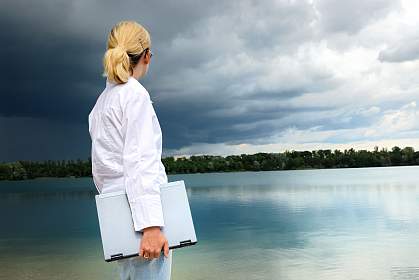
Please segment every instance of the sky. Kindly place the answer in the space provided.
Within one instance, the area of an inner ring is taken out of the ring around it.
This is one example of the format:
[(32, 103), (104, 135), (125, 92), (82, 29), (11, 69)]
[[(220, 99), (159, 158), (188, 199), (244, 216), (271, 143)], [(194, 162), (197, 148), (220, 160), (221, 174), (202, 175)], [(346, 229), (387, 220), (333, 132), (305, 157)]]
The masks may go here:
[(88, 115), (105, 86), (102, 64), (108, 34), (114, 24), (122, 20), (134, 20), (145, 26), (151, 35), (153, 56), (147, 76), (140, 80), (150, 94), (163, 134), (163, 156), (186, 156), (203, 154), (224, 155), (292, 150), (342, 149), (351, 148), (372, 150), (375, 146), (390, 148), (394, 146), (419, 148), (419, 8), (419, 1), (377, 0), (306, 0), (256, 1), (240, 0), (218, 1), (183, 0), (147, 1), (41, 0), (35, 1), (7, 0), (0, 3), (1, 60), (0, 77), (0, 161), (33, 160), (88, 159), (91, 151), (91, 142), (88, 130)]

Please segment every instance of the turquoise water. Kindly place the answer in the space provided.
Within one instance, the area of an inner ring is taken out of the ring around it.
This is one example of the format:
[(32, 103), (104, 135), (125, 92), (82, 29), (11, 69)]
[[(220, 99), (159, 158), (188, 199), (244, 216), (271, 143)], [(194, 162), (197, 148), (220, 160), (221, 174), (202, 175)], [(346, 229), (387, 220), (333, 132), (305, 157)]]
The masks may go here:
[[(378, 168), (225, 173), (179, 175), (169, 176), (169, 181), (183, 179), (187, 186), (191, 208), (199, 242), (196, 246), (174, 250), (172, 280), (207, 279), (419, 279), (419, 167), (389, 167)], [(0, 279), (117, 279), (115, 263), (104, 263), (100, 240), (94, 198), (96, 191), (91, 178), (71, 179), (42, 178), (23, 182), (0, 182), (0, 215), (2, 223), (0, 230)]]

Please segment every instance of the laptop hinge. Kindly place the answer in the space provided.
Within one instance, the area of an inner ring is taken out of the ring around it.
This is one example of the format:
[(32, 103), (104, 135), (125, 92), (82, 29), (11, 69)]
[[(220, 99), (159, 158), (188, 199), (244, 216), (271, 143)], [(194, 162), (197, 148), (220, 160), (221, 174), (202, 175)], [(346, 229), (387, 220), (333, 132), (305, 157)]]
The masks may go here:
[(184, 245), (191, 244), (191, 240), (184, 240), (186, 241), (182, 241), (181, 240), (180, 245)]
[(124, 254), (121, 253), (117, 254), (111, 255), (111, 260), (114, 259), (116, 259), (122, 257), (123, 255)]

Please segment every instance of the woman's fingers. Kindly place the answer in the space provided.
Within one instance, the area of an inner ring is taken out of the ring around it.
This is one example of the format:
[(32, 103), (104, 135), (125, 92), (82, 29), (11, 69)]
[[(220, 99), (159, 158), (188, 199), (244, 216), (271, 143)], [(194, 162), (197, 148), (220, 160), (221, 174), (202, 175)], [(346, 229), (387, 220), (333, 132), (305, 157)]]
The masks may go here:
[(153, 257), (151, 255), (150, 252), (151, 250), (150, 249), (147, 245), (146, 247), (142, 241), (141, 243), (139, 252), (139, 256), (145, 258), (145, 259), (149, 259)]
[(169, 247), (167, 239), (164, 244), (164, 254), (167, 258), (168, 257), (169, 251)]
[(160, 256), (160, 251), (158, 249), (146, 248), (141, 248), (140, 251), (139, 255), (146, 259), (150, 259), (157, 258)]
[(139, 255), (141, 258), (143, 255), (144, 251), (142, 247), (143, 246), (140, 246)]
[(139, 256), (140, 256), (148, 260), (161, 257), (162, 249), (163, 249), (165, 256), (168, 257), (169, 252), (169, 248), (167, 239), (162, 235), (161, 236), (156, 238), (155, 236), (150, 237), (150, 235), (144, 236), (144, 234), (140, 245)]
[(154, 249), (153, 251), (152, 249), (153, 258), (158, 258), (159, 256), (158, 249)]

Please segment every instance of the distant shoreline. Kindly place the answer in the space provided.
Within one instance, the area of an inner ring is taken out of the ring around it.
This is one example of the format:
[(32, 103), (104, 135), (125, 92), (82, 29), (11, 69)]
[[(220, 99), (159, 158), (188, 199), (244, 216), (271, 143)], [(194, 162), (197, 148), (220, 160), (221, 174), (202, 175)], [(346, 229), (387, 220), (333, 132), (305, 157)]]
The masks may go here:
[[(164, 157), (162, 161), (168, 175), (236, 172), (263, 171), (304, 170), (356, 168), (402, 166), (419, 166), (419, 152), (410, 147), (400, 148), (396, 146), (389, 150), (383, 147), (380, 151), (377, 146), (373, 151), (348, 149), (343, 150), (287, 151), (280, 153), (258, 153), (250, 155), (246, 154), (225, 156), (204, 155), (185, 157)], [(71, 178), (92, 177), (91, 170), (91, 157), (86, 160), (74, 160), (20, 161), (0, 163), (0, 180), (7, 180), (12, 181), (39, 178)]]
[[(419, 167), (419, 165), (402, 165), (398, 166), (390, 166), (368, 167), (351, 167), (329, 168), (311, 168), (301, 169), (279, 170), (261, 170), (255, 171), (251, 170), (237, 171), (221, 171), (207, 172), (185, 173), (167, 174), (168, 176), (177, 175), (181, 175), (202, 174), (215, 174), (220, 173), (218, 174), (227, 173), (235, 173), (256, 172), (268, 172), (273, 171), (277, 172), (298, 171), (320, 170), (324, 170), (353, 169), (379, 168), (387, 168), (408, 167)], [(80, 178), (92, 178), (92, 176), (83, 176), (79, 177), (73, 176), (70, 176), (66, 177), (39, 177), (28, 179), (24, 179), (26, 180), (41, 179), (48, 179), (52, 178), (61, 179), (67, 179), (71, 178), (75, 179)]]

